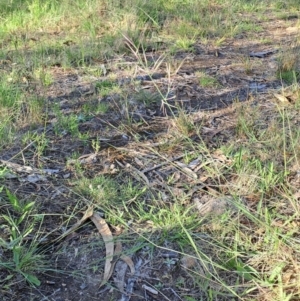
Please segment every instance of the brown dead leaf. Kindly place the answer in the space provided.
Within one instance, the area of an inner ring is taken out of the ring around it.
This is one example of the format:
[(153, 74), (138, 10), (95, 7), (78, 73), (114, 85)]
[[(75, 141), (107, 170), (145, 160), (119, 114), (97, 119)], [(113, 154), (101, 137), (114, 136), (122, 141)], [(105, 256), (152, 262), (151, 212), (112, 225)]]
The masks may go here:
[(202, 129), (202, 133), (205, 134), (209, 135), (211, 138), (223, 130), (221, 129), (212, 128), (204, 127), (203, 125)]
[(77, 163), (84, 164), (92, 164), (96, 162), (97, 162), (97, 154), (93, 153), (92, 154), (88, 154), (80, 156), (79, 158), (75, 160), (76, 159), (72, 159), (68, 160), (68, 164), (72, 164), (73, 165)]
[(193, 170), (199, 166), (200, 165), (203, 158), (202, 157), (198, 157), (198, 158), (190, 162), (187, 167), (191, 169), (192, 170)]
[(228, 162), (228, 161), (227, 157), (223, 154), (222, 150), (217, 150), (212, 154), (212, 158), (219, 161), (223, 163)]
[(132, 275), (136, 274), (135, 273), (135, 269), (134, 264), (132, 260), (129, 256), (125, 255), (121, 255), (121, 257), (120, 257), (129, 267)]
[(120, 256), (120, 260), (121, 259), (129, 266), (132, 276), (135, 272), (135, 269), (134, 264), (132, 260), (129, 256), (125, 255), (121, 255), (122, 249), (122, 245), (120, 241), (117, 241), (115, 251), (115, 255), (116, 255)]
[(194, 179), (197, 179), (198, 177), (196, 173), (194, 172), (189, 168), (188, 168), (186, 164), (179, 162), (175, 162), (175, 164), (179, 167), (181, 171), (185, 173), (187, 175)]
[[(132, 260), (129, 256), (125, 255), (121, 255), (120, 258), (123, 262), (124, 263), (116, 262), (112, 265), (111, 271), (111, 275), (112, 273), (116, 264), (116, 277), (114, 281), (119, 290), (122, 292), (124, 291), (125, 279), (125, 275), (127, 268), (128, 265), (133, 276), (135, 273), (135, 269), (134, 264)], [(122, 251), (122, 245), (120, 241), (116, 242), (115, 255), (119, 255)]]
[(142, 288), (147, 291), (154, 295), (158, 295), (158, 291), (151, 287), (144, 284), (143, 286), (142, 284)]
[(229, 206), (231, 199), (230, 197), (221, 197), (217, 198), (208, 196), (204, 197), (203, 195), (202, 199), (205, 201), (203, 202), (197, 198), (194, 199), (194, 205), (198, 212), (201, 216), (205, 216), (209, 214), (216, 215), (221, 215), (226, 211)]
[(112, 264), (114, 253), (114, 244), (113, 237), (109, 228), (106, 222), (103, 218), (101, 218), (99, 214), (95, 213), (93, 213), (93, 214), (90, 218), (97, 228), (103, 239), (105, 243), (106, 249), (106, 259), (105, 263), (104, 276), (102, 282), (101, 281), (100, 287), (104, 285), (107, 282), (111, 276), (112, 272), (111, 273), (112, 268)]
[(125, 262), (119, 261), (116, 264), (115, 270), (116, 272), (116, 277), (114, 278), (114, 282), (116, 286), (119, 290), (119, 291), (123, 293), (124, 291), (125, 281), (125, 277), (127, 268), (127, 264)]
[(194, 257), (187, 255), (186, 255), (182, 257), (181, 262), (182, 267), (184, 267), (186, 269), (190, 269), (196, 266), (197, 264), (197, 259)]
[(281, 94), (274, 93), (273, 95), (275, 96), (277, 100), (279, 100), (281, 104), (288, 104), (290, 103), (289, 99), (285, 96)]

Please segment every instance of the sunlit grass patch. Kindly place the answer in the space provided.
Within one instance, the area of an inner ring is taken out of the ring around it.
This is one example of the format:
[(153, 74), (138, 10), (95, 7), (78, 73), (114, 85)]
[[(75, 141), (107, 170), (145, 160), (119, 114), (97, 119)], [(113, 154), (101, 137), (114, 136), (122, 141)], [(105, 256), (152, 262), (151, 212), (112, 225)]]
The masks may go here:
[(294, 40), (290, 45), (283, 45), (280, 53), (278, 57), (278, 67), (277, 74), (278, 78), (279, 78), (285, 82), (290, 85), (293, 83), (297, 83), (299, 81), (300, 77), (300, 61), (299, 42), (298, 40)]
[(204, 87), (205, 88), (209, 88), (216, 87), (220, 85), (217, 80), (213, 77), (206, 74), (205, 72), (197, 71), (195, 74), (195, 75), (199, 81), (200, 86)]
[(120, 90), (119, 86), (115, 81), (111, 80), (103, 80), (105, 81), (97, 82), (95, 86), (97, 92), (103, 97), (107, 96), (108, 95), (112, 95), (112, 94), (120, 92)]
[(22, 94), (21, 91), (17, 85), (13, 83), (11, 83), (11, 79), (7, 77), (3, 77), (0, 84), (0, 93), (1, 97), (0, 100), (0, 104), (2, 109), (12, 109), (17, 106), (20, 105), (20, 99)]
[(141, 89), (134, 95), (134, 100), (135, 100), (140, 103), (144, 103), (146, 105), (157, 104), (159, 103), (161, 99), (161, 95), (158, 93), (153, 92)]
[(1, 143), (5, 143), (13, 139), (13, 135), (18, 129), (18, 127), (27, 126), (36, 126), (42, 119), (41, 112), (43, 108), (43, 105), (39, 97), (28, 96), (28, 95), (18, 84), (18, 82), (15, 82), (14, 77), (3, 76), (0, 85), (0, 117), (1, 121), (0, 130)]
[(84, 104), (82, 108), (83, 112), (88, 115), (91, 114), (102, 114), (106, 113), (109, 109), (109, 105), (105, 103), (101, 102), (96, 103), (98, 104), (90, 103), (92, 104), (88, 103)]
[(42, 85), (46, 87), (51, 85), (53, 82), (53, 78), (50, 72), (46, 70), (40, 68), (36, 70), (35, 69), (34, 74), (39, 81), (40, 81)]

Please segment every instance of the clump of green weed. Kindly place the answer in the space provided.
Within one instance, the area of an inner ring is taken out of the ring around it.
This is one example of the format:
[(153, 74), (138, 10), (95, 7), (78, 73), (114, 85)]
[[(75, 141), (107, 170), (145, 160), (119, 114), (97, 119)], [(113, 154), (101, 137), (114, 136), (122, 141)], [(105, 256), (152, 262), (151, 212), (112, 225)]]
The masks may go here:
[(218, 87), (220, 85), (217, 80), (213, 77), (208, 75), (204, 72), (197, 71), (195, 74), (195, 75), (199, 81), (199, 85), (205, 88), (209, 88)]
[(96, 83), (95, 87), (97, 92), (101, 95), (100, 96), (104, 97), (108, 95), (116, 93), (119, 91), (119, 87), (115, 81), (109, 80), (103, 80), (103, 81)]
[(290, 85), (291, 84), (295, 83), (295, 82), (299, 81), (300, 77), (300, 72), (297, 72), (293, 70), (288, 70), (290, 71), (284, 71), (278, 72), (278, 77), (286, 83)]
[(34, 150), (35, 154), (38, 158), (42, 156), (44, 153), (47, 147), (48, 147), (49, 139), (47, 138), (45, 133), (39, 133), (33, 132), (35, 133), (30, 132), (26, 132), (22, 138), (22, 143), (26, 146), (30, 144)]
[(288, 84), (291, 84), (300, 80), (300, 46), (298, 41), (296, 41), (291, 44), (283, 47), (282, 51), (279, 56), (278, 59), (278, 67), (277, 74), (278, 78), (279, 78)]
[(82, 117), (80, 115), (78, 116), (75, 114), (64, 115), (61, 111), (58, 105), (54, 107), (54, 112), (56, 116), (56, 121), (54, 125), (54, 131), (56, 135), (58, 135), (62, 136), (67, 134), (71, 134), (73, 137), (79, 135), (79, 121), (80, 123)]
[[(83, 113), (87, 115), (88, 116), (91, 114), (104, 114), (108, 111), (109, 107), (110, 106), (106, 103), (102, 102), (98, 102), (97, 104), (87, 103), (83, 105), (82, 110), (83, 108)], [(88, 117), (84, 119), (89, 119)]]
[[(40, 281), (36, 275), (40, 272), (49, 269), (45, 257), (38, 247), (39, 242), (38, 241), (39, 237), (36, 233), (36, 229), (43, 219), (43, 215), (36, 215), (32, 213), (36, 202), (23, 202), (8, 190), (6, 190), (6, 196), (0, 199), (1, 204), (6, 204), (5, 206), (6, 210), (0, 210), (1, 232), (5, 234), (0, 236), (0, 245), (3, 251), (3, 255), (0, 258), (0, 270), (5, 277), (2, 281), (2, 288), (9, 288), (11, 282), (19, 275), (31, 285), (36, 286), (40, 286)], [(1, 187), (0, 192), (4, 189)]]
[(42, 120), (42, 113), (41, 113), (43, 105), (40, 98), (34, 96), (30, 96), (25, 92), (15, 83), (13, 78), (3, 77), (0, 83), (0, 118), (1, 122), (0, 127), (0, 143), (6, 143), (12, 139), (13, 133), (17, 130), (18, 126), (23, 126), (24, 124), (32, 126), (38, 123)]
[(161, 95), (158, 93), (152, 92), (142, 89), (139, 92), (134, 95), (134, 99), (137, 101), (146, 105), (157, 104), (161, 99)]
[(191, 118), (187, 113), (182, 110), (180, 110), (178, 115), (175, 119), (174, 121), (176, 128), (181, 134), (185, 136), (189, 136), (195, 129), (194, 123), (193, 122)]
[(50, 86), (53, 82), (53, 78), (50, 72), (47, 70), (43, 68), (38, 68), (34, 73), (36, 78), (40, 81), (43, 86), (46, 87)]

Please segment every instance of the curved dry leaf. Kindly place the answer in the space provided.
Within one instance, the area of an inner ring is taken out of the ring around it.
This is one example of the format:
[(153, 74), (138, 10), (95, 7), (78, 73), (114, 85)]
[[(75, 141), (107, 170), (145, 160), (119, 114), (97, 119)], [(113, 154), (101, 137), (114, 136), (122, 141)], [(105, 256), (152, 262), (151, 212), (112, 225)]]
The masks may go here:
[[(116, 285), (121, 292), (125, 291), (124, 290), (125, 280), (124, 282), (126, 270), (127, 270), (127, 266), (129, 266), (132, 275), (136, 274), (135, 273), (135, 269), (134, 264), (132, 260), (129, 256), (125, 255), (121, 255), (120, 258), (122, 259), (123, 263), (119, 262), (116, 265), (116, 277), (115, 281)], [(122, 250), (122, 245), (119, 241), (116, 243), (115, 254), (116, 255), (120, 254)], [(114, 269), (114, 265), (113, 263), (111, 270), (111, 275)]]
[(198, 157), (198, 158), (190, 162), (187, 167), (191, 169), (192, 170), (193, 170), (198, 166), (199, 166), (201, 162), (203, 159), (202, 157)]
[(151, 294), (158, 295), (158, 291), (151, 287), (144, 284), (143, 286), (142, 284), (142, 288), (147, 291), (151, 293)]
[(273, 93), (273, 94), (281, 103), (285, 103), (286, 104), (290, 103), (289, 99), (285, 96), (281, 94)]
[(101, 218), (99, 214), (95, 213), (93, 213), (93, 214), (90, 218), (97, 228), (103, 239), (105, 243), (106, 251), (106, 259), (105, 264), (104, 275), (101, 285), (100, 283), (100, 287), (104, 285), (109, 279), (111, 275), (112, 264), (114, 252), (114, 244), (113, 237), (109, 228), (106, 222), (103, 218)]
[(129, 267), (132, 275), (136, 274), (135, 273), (135, 269), (134, 264), (132, 260), (129, 256), (125, 255), (123, 255), (120, 257)]
[(46, 181), (47, 179), (47, 178), (41, 175), (37, 174), (29, 174), (26, 178), (27, 181), (31, 183), (35, 183), (41, 181)]
[(193, 178), (193, 179), (197, 179), (198, 177), (196, 173), (194, 172), (189, 168), (188, 168), (186, 164), (179, 162), (175, 162), (178, 167), (179, 167), (181, 171), (185, 173), (187, 175)]
[[(126, 293), (123, 293), (121, 299), (118, 301), (129, 301), (131, 298), (133, 290), (134, 285), (137, 279), (136, 275), (134, 275), (128, 279), (126, 287)], [(140, 268), (143, 262), (140, 258), (136, 263), (135, 265), (135, 269), (137, 272)]]
[(195, 198), (194, 201), (195, 208), (199, 211), (198, 212), (201, 216), (205, 216), (209, 214), (217, 215), (221, 215), (226, 211), (231, 199), (228, 197), (223, 197), (217, 198), (211, 197), (207, 197), (204, 204), (199, 199)]
[(190, 269), (196, 266), (197, 264), (197, 259), (194, 257), (187, 255), (185, 255), (180, 259), (182, 267), (184, 267), (186, 269)]
[(262, 51), (256, 52), (250, 52), (249, 56), (252, 57), (260, 58), (264, 58), (265, 57), (273, 54), (277, 52), (277, 50), (275, 49), (273, 50)]
[(127, 264), (125, 262), (119, 261), (116, 264), (115, 270), (116, 272), (116, 277), (114, 278), (114, 282), (116, 286), (119, 290), (119, 291), (123, 293), (124, 291), (125, 281), (125, 277), (127, 268)]
[(216, 150), (212, 155), (211, 157), (214, 159), (219, 161), (223, 163), (228, 162), (228, 160), (226, 156), (225, 156), (221, 150)]

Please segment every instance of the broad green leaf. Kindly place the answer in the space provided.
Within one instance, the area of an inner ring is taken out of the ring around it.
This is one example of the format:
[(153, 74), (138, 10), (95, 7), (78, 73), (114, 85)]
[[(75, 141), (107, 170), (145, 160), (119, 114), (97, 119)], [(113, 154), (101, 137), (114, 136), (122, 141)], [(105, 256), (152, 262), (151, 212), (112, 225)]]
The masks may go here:
[(35, 204), (34, 200), (33, 202), (31, 202), (25, 205), (23, 209), (24, 212), (26, 212), (30, 210)]
[(21, 211), (21, 207), (17, 198), (14, 194), (13, 194), (7, 189), (6, 188), (6, 193), (9, 200), (14, 209), (19, 212)]
[(271, 274), (268, 280), (269, 282), (273, 283), (277, 277), (281, 272), (285, 266), (287, 264), (283, 262), (281, 263), (279, 263), (271, 272)]
[(20, 262), (21, 247), (19, 246), (15, 246), (13, 249), (13, 259), (16, 266), (18, 266)]
[(24, 275), (26, 279), (29, 283), (34, 285), (36, 286), (40, 286), (41, 282), (40, 281), (36, 276), (29, 274), (24, 274)]

